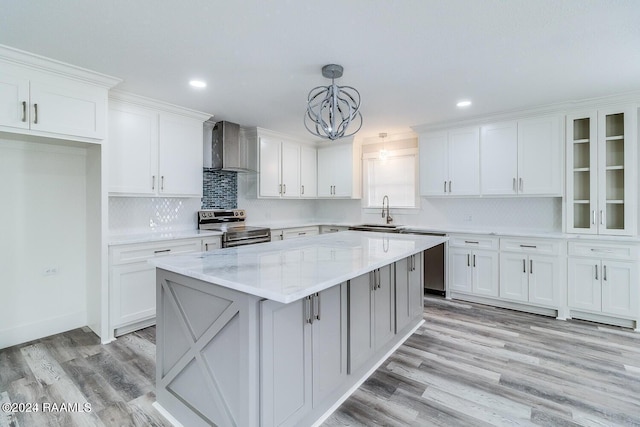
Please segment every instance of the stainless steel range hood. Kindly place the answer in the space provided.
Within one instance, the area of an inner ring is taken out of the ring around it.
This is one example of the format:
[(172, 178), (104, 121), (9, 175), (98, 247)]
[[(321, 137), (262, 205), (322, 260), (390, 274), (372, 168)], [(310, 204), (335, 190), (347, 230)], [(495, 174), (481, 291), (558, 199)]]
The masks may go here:
[[(205, 147), (207, 144), (207, 138), (210, 138), (210, 167), (215, 170), (231, 171), (236, 172), (255, 172), (255, 159), (251, 157), (256, 157), (256, 147), (250, 147), (248, 142), (244, 139), (240, 137), (241, 130), (239, 125), (234, 123), (223, 121), (216, 122), (215, 124), (211, 121), (204, 122), (205, 138)], [(205, 156), (209, 155), (207, 147), (205, 149)], [(208, 166), (208, 159), (206, 159), (204, 164)]]

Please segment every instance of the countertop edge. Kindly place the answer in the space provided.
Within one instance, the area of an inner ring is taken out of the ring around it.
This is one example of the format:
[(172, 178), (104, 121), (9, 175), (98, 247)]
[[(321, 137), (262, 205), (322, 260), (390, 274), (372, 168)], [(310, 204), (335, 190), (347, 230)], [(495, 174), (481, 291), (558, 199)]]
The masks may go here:
[[(190, 269), (171, 265), (169, 261), (172, 257), (157, 258), (146, 261), (158, 269), (168, 271), (234, 290), (246, 293), (255, 296), (286, 304), (294, 302), (307, 296), (330, 288), (334, 286), (374, 270), (394, 263), (400, 260), (448, 241), (449, 237), (442, 237), (430, 236), (431, 242), (420, 245), (399, 255), (382, 260), (370, 263), (364, 268), (353, 270), (347, 274), (334, 277), (329, 280), (319, 283), (314, 286), (308, 287), (303, 290), (288, 295), (284, 295), (266, 290), (253, 287), (241, 283), (229, 281), (219, 278), (197, 272)], [(190, 256), (188, 255), (175, 255), (178, 256)]]

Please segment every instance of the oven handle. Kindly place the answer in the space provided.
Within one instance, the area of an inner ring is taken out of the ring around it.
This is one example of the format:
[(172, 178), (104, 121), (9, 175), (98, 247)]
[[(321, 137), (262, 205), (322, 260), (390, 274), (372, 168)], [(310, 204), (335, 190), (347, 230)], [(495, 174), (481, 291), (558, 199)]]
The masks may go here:
[(260, 234), (262, 235), (257, 235), (244, 237), (225, 240), (227, 242), (236, 242), (245, 240), (249, 240), (265, 238), (269, 238), (271, 236), (268, 234)]
[(249, 240), (250, 238), (246, 238), (223, 242), (223, 247), (226, 248), (245, 245), (255, 244), (259, 243), (270, 242), (270, 238), (269, 238), (264, 237), (259, 239), (251, 238), (252, 240)]

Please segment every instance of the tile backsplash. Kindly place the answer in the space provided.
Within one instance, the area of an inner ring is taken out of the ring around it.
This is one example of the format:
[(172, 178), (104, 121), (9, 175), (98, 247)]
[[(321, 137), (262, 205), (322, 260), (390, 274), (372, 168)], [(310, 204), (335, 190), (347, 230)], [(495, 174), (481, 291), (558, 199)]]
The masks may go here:
[(197, 228), (197, 217), (196, 212), (200, 209), (201, 203), (200, 198), (175, 198), (121, 197), (109, 197), (109, 234), (130, 234), (154, 232), (164, 232), (193, 229)]
[(215, 170), (208, 168), (203, 168), (203, 188), (202, 209), (233, 209), (237, 208), (237, 173), (233, 172)]

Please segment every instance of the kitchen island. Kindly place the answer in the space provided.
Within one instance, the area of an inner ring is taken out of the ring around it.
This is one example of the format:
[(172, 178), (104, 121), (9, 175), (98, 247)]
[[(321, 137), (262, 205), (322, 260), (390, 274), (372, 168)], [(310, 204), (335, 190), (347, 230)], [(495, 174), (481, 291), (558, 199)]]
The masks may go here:
[(184, 426), (297, 426), (318, 424), (358, 387), (422, 322), (423, 272), (421, 252), (446, 241), (446, 237), (422, 236), (348, 231), (297, 239), (224, 249), (211, 252), (166, 257), (151, 261), (157, 268), (157, 343), (156, 396), (158, 409)]

